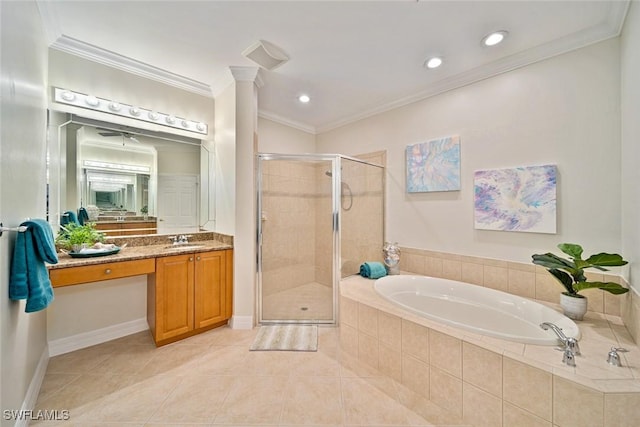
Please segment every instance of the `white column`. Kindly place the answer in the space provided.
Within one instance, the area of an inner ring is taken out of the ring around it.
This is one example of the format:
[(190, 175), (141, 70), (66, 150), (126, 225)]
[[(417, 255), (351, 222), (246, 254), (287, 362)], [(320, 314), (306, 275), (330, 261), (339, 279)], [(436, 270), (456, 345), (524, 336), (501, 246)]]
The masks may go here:
[[(234, 284), (232, 328), (239, 329), (247, 329), (254, 326), (255, 310), (256, 256), (255, 155), (257, 151), (257, 102), (258, 90), (262, 83), (256, 67), (229, 67), (234, 82), (220, 95), (220, 104), (216, 101), (216, 122), (222, 125), (216, 128), (216, 149), (219, 154), (218, 163), (222, 168), (219, 175), (223, 184), (221, 190), (226, 200), (221, 201), (223, 206), (233, 207), (233, 214), (218, 211), (217, 219), (222, 219), (221, 227), (217, 227), (220, 232), (226, 232), (234, 235)], [(231, 178), (230, 168), (235, 167), (235, 172)]]

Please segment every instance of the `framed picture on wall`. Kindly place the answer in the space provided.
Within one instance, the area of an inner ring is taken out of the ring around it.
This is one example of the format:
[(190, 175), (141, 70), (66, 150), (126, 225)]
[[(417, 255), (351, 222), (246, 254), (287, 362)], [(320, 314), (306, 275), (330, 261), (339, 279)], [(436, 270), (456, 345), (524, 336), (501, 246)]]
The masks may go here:
[(556, 199), (557, 169), (555, 165), (544, 165), (540, 166), (528, 166), (500, 169), (474, 171), (474, 221), (476, 229), (544, 233), (556, 234)]
[(460, 190), (460, 136), (450, 136), (412, 145), (406, 146), (406, 188), (408, 193), (429, 192), (454, 191)]

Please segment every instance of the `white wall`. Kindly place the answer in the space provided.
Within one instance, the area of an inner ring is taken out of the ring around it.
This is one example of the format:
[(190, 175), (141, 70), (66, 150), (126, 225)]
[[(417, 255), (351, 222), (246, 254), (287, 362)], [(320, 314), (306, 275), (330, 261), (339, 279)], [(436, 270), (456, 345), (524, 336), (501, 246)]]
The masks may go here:
[(316, 153), (316, 138), (314, 134), (309, 133), (260, 117), (258, 117), (258, 151), (262, 153), (296, 154), (307, 153)]
[[(405, 246), (524, 262), (530, 262), (530, 254), (554, 249), (558, 242), (582, 243), (586, 252), (603, 251), (619, 251), (621, 247), (620, 202), (620, 88), (619, 39), (613, 39), (482, 81), (318, 135), (316, 148), (321, 152), (355, 153), (388, 150), (386, 239)], [(473, 230), (473, 171), (480, 169), (546, 164), (558, 165), (558, 234), (542, 234)], [(461, 192), (407, 194), (405, 190), (405, 146), (448, 135), (461, 135)]]
[(236, 156), (235, 140), (236, 136), (236, 111), (235, 82), (215, 98), (216, 115), (215, 126), (215, 168), (216, 172), (215, 185), (216, 213), (216, 231), (224, 234), (235, 235), (235, 196), (236, 176), (235, 172)]
[(629, 282), (640, 294), (640, 168), (638, 164), (640, 157), (640, 85), (640, 4), (632, 1), (625, 23), (621, 39), (622, 113), (622, 248), (626, 258), (635, 261), (630, 264)]
[[(45, 218), (45, 169), (47, 49), (41, 21), (35, 1), (23, 2), (0, 2), (1, 54), (0, 155), (0, 220), (7, 226), (16, 226), (27, 218)], [(8, 300), (9, 271), (16, 233), (7, 231), (0, 239), (0, 406), (2, 410), (32, 409), (34, 405), (38, 386), (38, 368), (41, 357), (46, 364), (46, 311), (25, 314), (25, 301), (16, 302)], [(2, 426), (14, 425), (14, 420), (6, 420), (4, 416), (0, 422)], [(33, 381), (37, 385), (29, 389)]]

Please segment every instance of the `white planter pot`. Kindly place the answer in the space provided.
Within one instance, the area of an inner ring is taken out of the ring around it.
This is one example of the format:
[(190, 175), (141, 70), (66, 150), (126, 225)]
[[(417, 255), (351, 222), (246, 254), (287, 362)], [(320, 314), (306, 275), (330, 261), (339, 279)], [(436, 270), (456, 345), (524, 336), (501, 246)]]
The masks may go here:
[(587, 311), (588, 300), (585, 296), (576, 297), (567, 295), (563, 293), (560, 296), (560, 304), (563, 310), (565, 315), (569, 318), (573, 320), (583, 320), (584, 315)]

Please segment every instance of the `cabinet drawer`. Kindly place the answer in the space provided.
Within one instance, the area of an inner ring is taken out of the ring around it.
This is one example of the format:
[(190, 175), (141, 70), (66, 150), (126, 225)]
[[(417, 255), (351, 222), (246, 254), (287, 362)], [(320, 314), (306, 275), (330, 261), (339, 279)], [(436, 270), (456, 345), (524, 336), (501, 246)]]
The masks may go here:
[(140, 260), (124, 261), (102, 264), (53, 269), (49, 271), (51, 281), (53, 287), (58, 287), (81, 284), (91, 282), (114, 279), (151, 273), (155, 272), (155, 258), (149, 258)]

